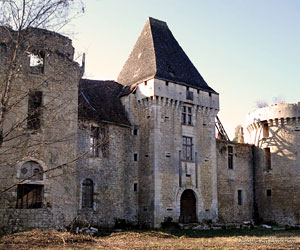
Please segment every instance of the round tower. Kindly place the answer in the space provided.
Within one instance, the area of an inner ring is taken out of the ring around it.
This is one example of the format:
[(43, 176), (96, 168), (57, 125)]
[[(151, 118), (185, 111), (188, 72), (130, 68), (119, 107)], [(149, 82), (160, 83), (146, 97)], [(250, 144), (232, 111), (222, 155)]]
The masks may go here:
[(300, 200), (296, 191), (300, 188), (300, 116), (300, 103), (296, 104), (291, 104), (281, 103), (262, 108), (248, 114), (247, 119), (247, 129), (250, 135), (250, 142), (256, 145), (254, 152), (255, 188), (255, 199), (258, 218), (266, 222), (272, 221), (280, 224), (287, 224), (292, 225), (299, 224), (300, 218)]

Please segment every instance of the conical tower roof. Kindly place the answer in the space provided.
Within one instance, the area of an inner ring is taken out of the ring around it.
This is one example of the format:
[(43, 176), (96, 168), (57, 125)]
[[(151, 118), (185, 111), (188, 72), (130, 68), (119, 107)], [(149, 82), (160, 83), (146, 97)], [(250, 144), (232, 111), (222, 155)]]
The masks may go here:
[(124, 85), (132, 85), (155, 77), (156, 78), (177, 83), (180, 84), (211, 92), (216, 92), (211, 88), (209, 87), (176, 40), (165, 22), (155, 19), (150, 17), (146, 23), (131, 53), (118, 77), (118, 82)]

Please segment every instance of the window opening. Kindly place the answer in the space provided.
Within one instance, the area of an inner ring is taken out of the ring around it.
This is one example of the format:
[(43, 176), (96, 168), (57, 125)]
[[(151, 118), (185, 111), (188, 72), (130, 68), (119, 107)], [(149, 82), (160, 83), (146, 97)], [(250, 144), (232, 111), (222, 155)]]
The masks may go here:
[(193, 156), (193, 148), (192, 139), (191, 137), (187, 137), (183, 136), (183, 160), (190, 161), (194, 160), (193, 159), (192, 154)]
[(99, 155), (99, 127), (97, 127), (91, 126), (90, 143), (90, 151), (92, 156), (94, 157), (98, 157)]
[(93, 181), (90, 179), (85, 179), (82, 184), (82, 208), (92, 208), (93, 206), (93, 198), (94, 192)]
[(228, 167), (229, 169), (233, 169), (233, 146), (228, 146)]
[(133, 135), (137, 136), (138, 134), (138, 129), (135, 128), (133, 131)]
[(32, 130), (36, 130), (40, 128), (41, 124), (41, 117), (42, 109), (41, 111), (42, 103), (42, 92), (40, 91), (33, 91), (29, 93), (28, 102), (28, 109), (27, 124), (27, 128)]
[(138, 184), (136, 183), (134, 183), (134, 191), (137, 192), (138, 188)]
[(17, 204), (16, 208), (19, 209), (31, 209), (42, 208), (43, 196), (43, 185), (29, 184), (19, 184), (17, 187)]
[(263, 136), (264, 138), (268, 138), (269, 136), (269, 128), (268, 123), (264, 123), (263, 126)]
[(267, 197), (271, 197), (272, 195), (272, 190), (271, 189), (267, 189), (266, 192)]
[(186, 99), (189, 100), (193, 100), (193, 92), (189, 90), (189, 87), (187, 87), (186, 90)]
[(266, 170), (270, 170), (271, 168), (271, 157), (270, 148), (265, 148), (264, 151), (265, 168)]
[(182, 124), (192, 125), (192, 107), (186, 106), (182, 106), (182, 111), (181, 120)]
[(238, 205), (242, 205), (243, 203), (243, 195), (242, 190), (238, 190)]
[(138, 154), (136, 152), (134, 155), (134, 161), (137, 162), (138, 160)]
[(6, 43), (0, 42), (0, 51), (5, 53), (6, 51), (7, 53), (7, 47)]
[(33, 53), (30, 53), (30, 65), (31, 73), (36, 74), (43, 74), (44, 72), (44, 68), (45, 54), (42, 52), (38, 52), (37, 54)]

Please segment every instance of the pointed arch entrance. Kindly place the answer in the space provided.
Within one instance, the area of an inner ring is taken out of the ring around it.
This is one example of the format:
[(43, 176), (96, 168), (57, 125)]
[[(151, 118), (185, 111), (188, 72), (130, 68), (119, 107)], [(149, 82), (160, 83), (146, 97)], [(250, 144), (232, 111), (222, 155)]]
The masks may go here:
[(196, 209), (196, 198), (194, 193), (191, 189), (187, 189), (182, 193), (180, 201), (180, 213), (179, 222), (182, 223), (192, 223), (197, 222)]

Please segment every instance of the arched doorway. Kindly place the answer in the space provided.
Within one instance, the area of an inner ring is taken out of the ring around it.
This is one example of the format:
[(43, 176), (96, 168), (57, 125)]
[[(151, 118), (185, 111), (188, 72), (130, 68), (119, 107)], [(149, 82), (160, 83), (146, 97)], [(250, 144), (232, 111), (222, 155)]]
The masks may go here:
[(182, 193), (180, 201), (180, 215), (179, 222), (182, 223), (192, 223), (197, 222), (196, 209), (196, 199), (195, 195), (193, 191), (189, 189), (187, 189)]

